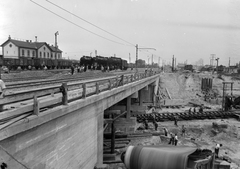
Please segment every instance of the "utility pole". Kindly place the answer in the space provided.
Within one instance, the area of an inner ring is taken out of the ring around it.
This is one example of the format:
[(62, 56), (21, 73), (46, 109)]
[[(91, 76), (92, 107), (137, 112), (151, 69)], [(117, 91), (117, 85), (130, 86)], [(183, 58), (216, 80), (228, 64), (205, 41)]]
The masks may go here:
[(158, 65), (160, 69), (160, 57), (158, 57)]
[(152, 55), (152, 69), (153, 67), (153, 53)]
[(172, 63), (172, 73), (174, 70), (174, 56), (173, 54)]
[(138, 54), (138, 44), (136, 44), (136, 64), (135, 62), (136, 72), (137, 70), (137, 66)]
[(148, 49), (157, 50), (154, 48), (138, 48), (138, 44), (136, 44), (135, 48), (136, 46), (136, 66), (135, 64), (136, 68), (136, 71), (138, 71), (137, 68), (138, 54), (138, 50), (141, 49)]
[(130, 53), (129, 54), (129, 65), (131, 61)]
[(218, 74), (218, 66), (219, 58), (214, 59), (218, 62), (217, 63), (216, 70)]
[(177, 66), (176, 65), (176, 56), (175, 59), (175, 71)]

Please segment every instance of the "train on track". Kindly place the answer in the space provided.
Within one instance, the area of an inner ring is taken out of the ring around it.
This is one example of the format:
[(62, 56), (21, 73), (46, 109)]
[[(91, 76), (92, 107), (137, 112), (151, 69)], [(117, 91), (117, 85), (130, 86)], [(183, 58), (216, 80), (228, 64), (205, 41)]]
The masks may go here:
[(92, 57), (88, 56), (84, 56), (80, 58), (80, 66), (84, 66), (85, 68), (99, 70), (108, 70), (106, 69), (112, 70), (116, 70), (118, 69), (123, 70), (127, 70), (128, 66), (127, 60), (122, 59), (117, 57), (106, 57), (100, 56)]
[(63, 69), (70, 68), (72, 64), (75, 66), (79, 65), (79, 61), (77, 60), (59, 59), (41, 58), (20, 57), (18, 58), (4, 58), (1, 54), (0, 57), (0, 65), (3, 66), (7, 67), (10, 70), (16, 70), (19, 68), (21, 68), (23, 70), (31, 68), (32, 69), (33, 67), (38, 70), (39, 69), (43, 69), (46, 65), (47, 69)]

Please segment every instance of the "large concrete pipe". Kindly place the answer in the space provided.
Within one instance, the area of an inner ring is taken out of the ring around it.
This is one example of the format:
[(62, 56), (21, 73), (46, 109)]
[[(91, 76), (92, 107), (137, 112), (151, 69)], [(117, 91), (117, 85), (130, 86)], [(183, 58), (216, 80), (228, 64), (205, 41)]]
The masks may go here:
[[(121, 158), (122, 160), (125, 164), (127, 169), (186, 169), (189, 165), (188, 156), (197, 150), (198, 149), (194, 147), (180, 146), (169, 146), (163, 145), (165, 146), (137, 146), (139, 147), (129, 146), (126, 151), (126, 152), (122, 154)], [(194, 166), (193, 163), (191, 166)], [(206, 163), (208, 162), (207, 160)]]

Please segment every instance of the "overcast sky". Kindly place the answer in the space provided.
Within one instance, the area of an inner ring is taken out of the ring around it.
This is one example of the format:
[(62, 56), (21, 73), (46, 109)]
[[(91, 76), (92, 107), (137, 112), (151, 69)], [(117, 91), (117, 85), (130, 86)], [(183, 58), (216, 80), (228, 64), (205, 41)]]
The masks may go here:
[[(211, 54), (215, 54), (219, 59), (220, 64), (228, 65), (229, 56), (231, 59), (231, 64), (239, 63), (240, 59), (240, 0), (48, 0), (32, 0), (60, 16), (55, 15), (35, 4), (29, 0), (0, 0), (0, 44), (6, 41), (10, 34), (13, 39), (34, 40), (36, 35), (39, 41), (43, 41), (54, 45), (54, 33), (59, 31), (58, 42), (58, 46), (63, 52), (63, 57), (69, 57), (72, 59), (78, 59), (84, 55), (95, 55), (95, 50), (97, 50), (97, 54), (108, 57), (114, 55), (129, 60), (129, 52), (132, 63), (136, 58), (136, 50), (135, 45), (138, 44), (140, 48), (154, 48), (157, 50), (145, 49), (139, 50), (139, 58), (148, 61), (148, 57), (154, 56), (154, 63), (158, 62), (159, 57), (169, 63), (173, 55), (177, 58), (177, 63), (182, 63), (187, 60), (191, 65), (202, 58), (205, 64), (209, 64)], [(113, 36), (95, 27), (51, 4), (51, 2), (63, 8), (81, 18), (113, 34)]]

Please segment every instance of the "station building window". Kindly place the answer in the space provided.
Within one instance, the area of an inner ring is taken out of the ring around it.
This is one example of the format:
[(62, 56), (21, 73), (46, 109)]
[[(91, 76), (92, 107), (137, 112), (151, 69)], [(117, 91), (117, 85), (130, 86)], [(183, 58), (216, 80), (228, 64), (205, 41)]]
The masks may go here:
[(44, 53), (44, 59), (46, 56), (44, 51)]
[(30, 57), (30, 52), (31, 51), (27, 50), (27, 56)]
[(48, 51), (47, 56), (49, 59), (49, 53)]
[(42, 57), (42, 53), (40, 51), (39, 53), (40, 59)]
[(35, 57), (35, 51), (32, 51), (32, 57)]
[(24, 56), (24, 49), (22, 49), (22, 56)]

